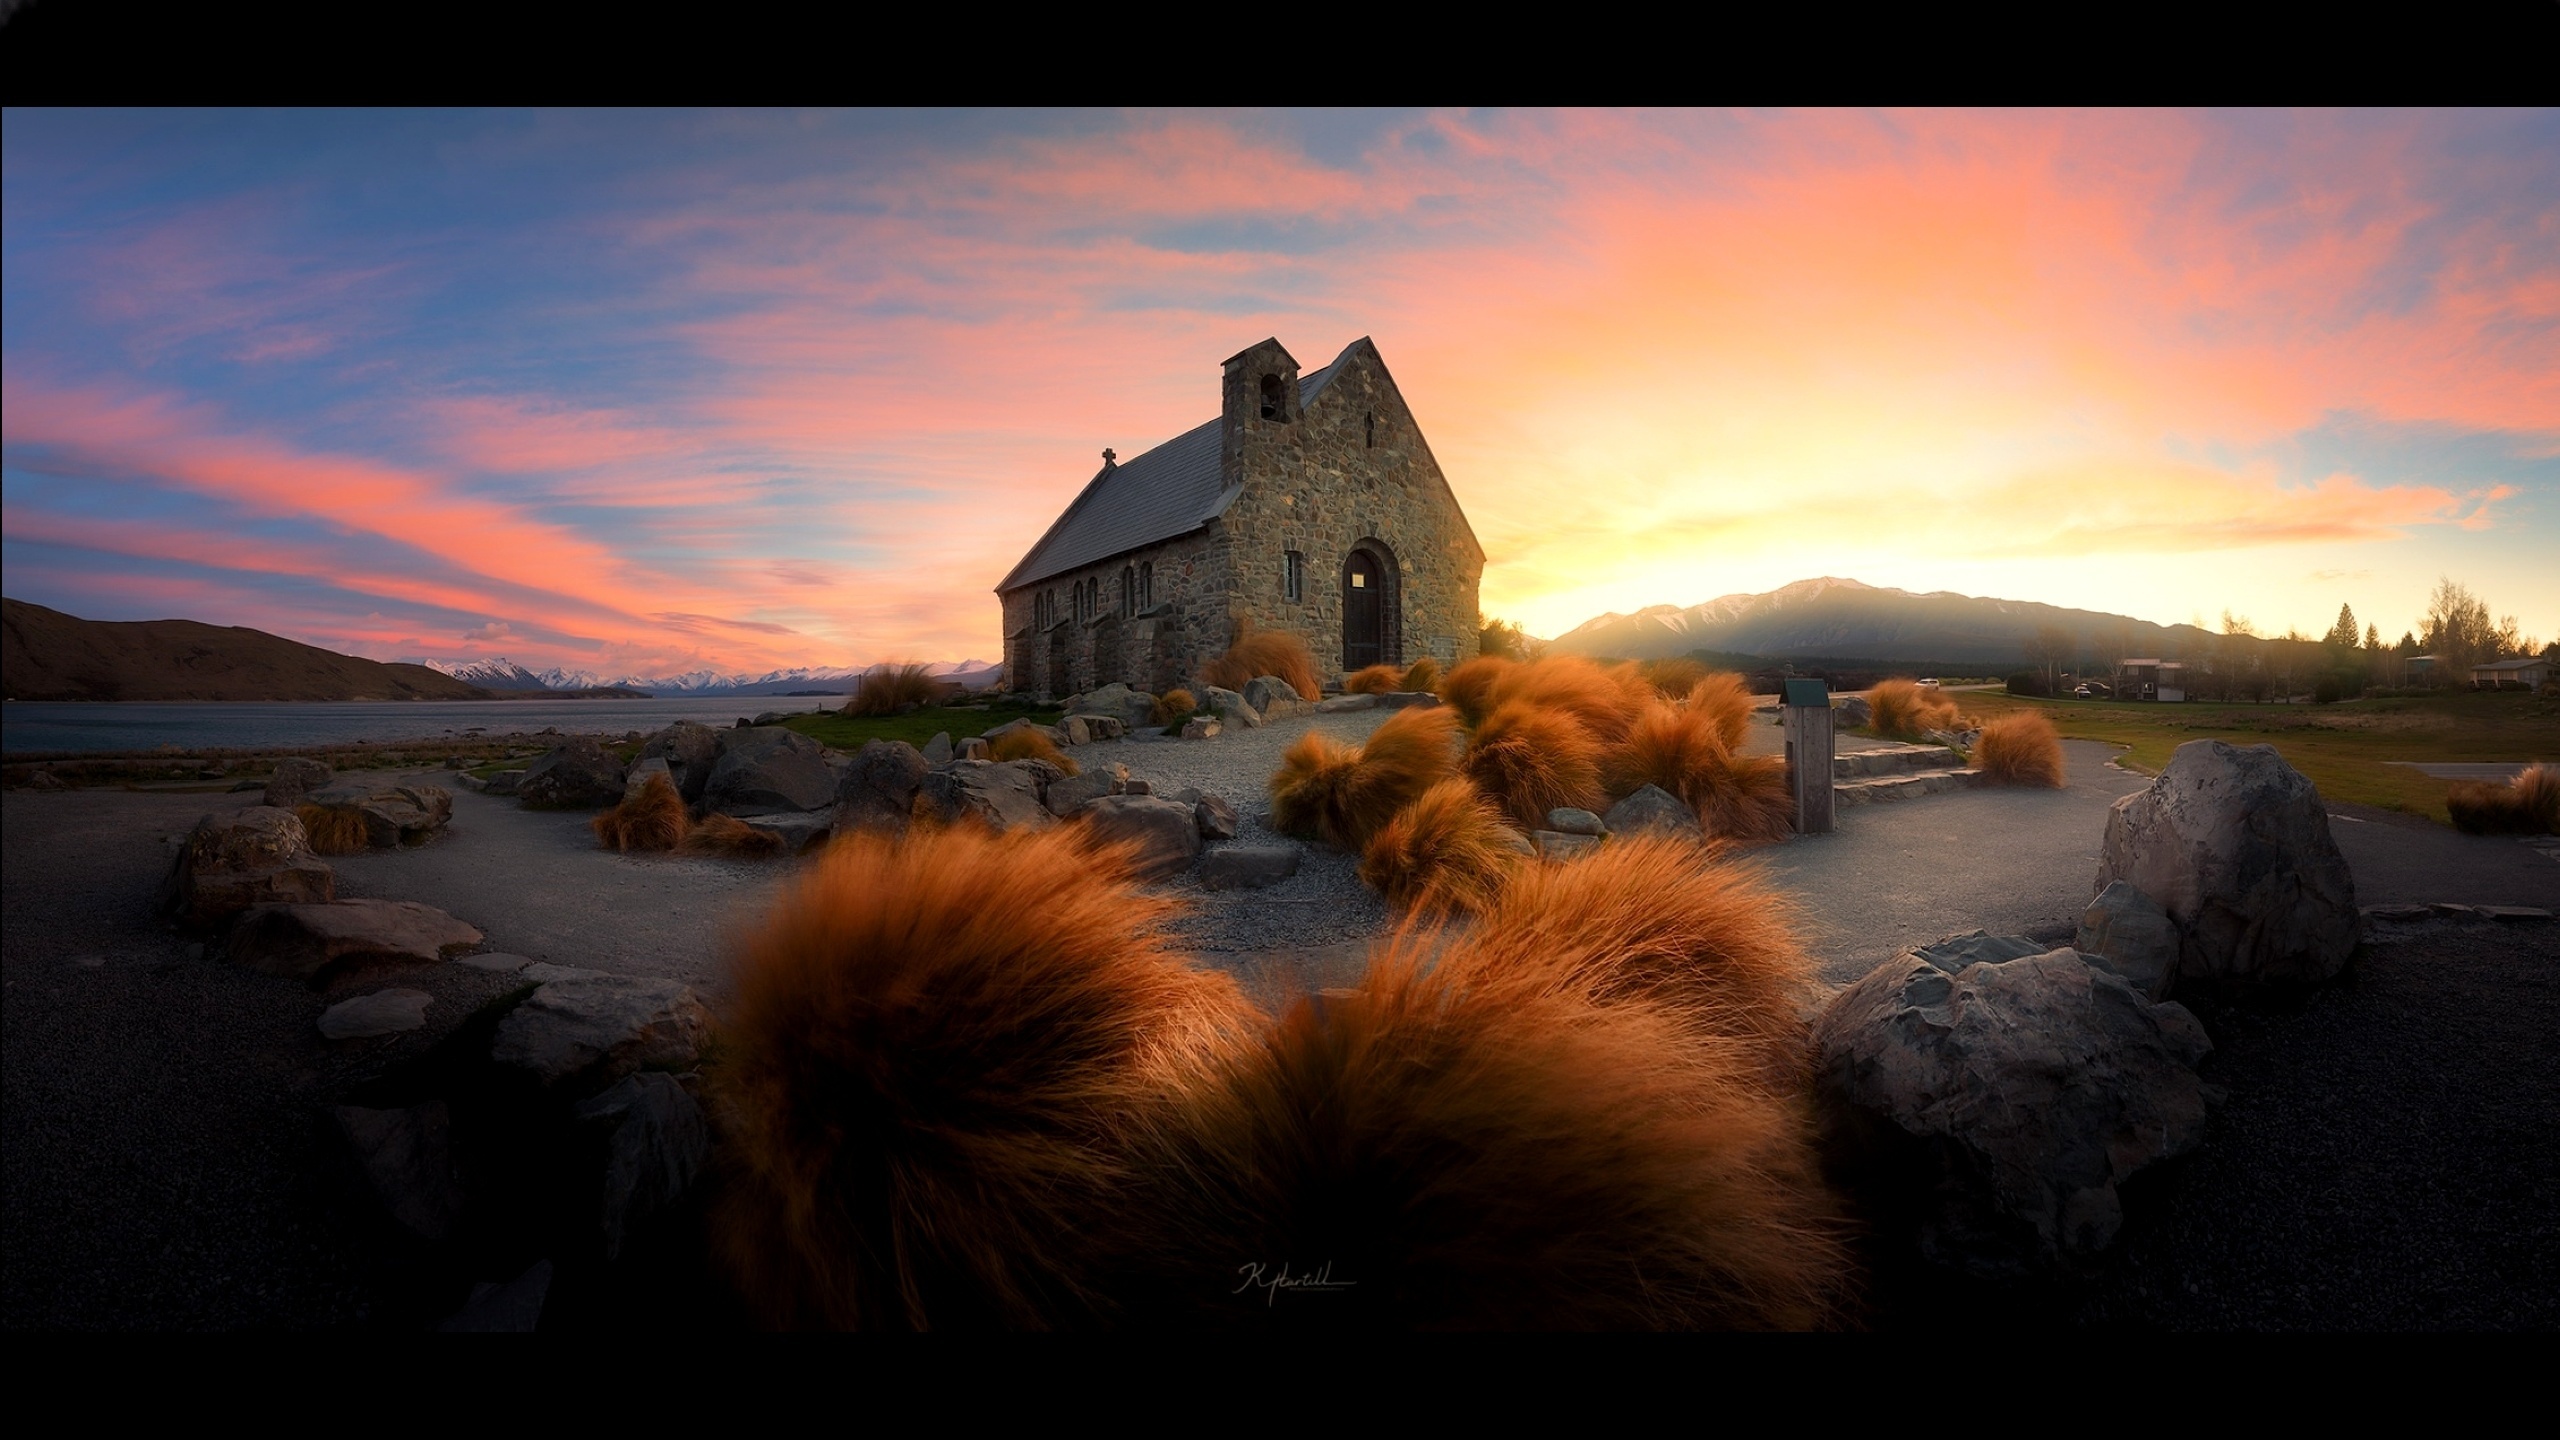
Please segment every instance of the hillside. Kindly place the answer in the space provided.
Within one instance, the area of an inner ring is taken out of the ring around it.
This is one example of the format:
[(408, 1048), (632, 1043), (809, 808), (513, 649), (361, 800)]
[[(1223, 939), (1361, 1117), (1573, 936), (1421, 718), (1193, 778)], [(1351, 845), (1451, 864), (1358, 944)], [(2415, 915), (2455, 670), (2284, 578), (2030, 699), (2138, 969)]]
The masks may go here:
[(292, 701), (489, 699), (489, 692), (416, 665), (386, 664), (328, 651), (243, 627), (219, 627), (191, 621), (93, 622), (16, 599), (0, 600), (0, 684), (10, 700), (123, 701)]
[(1766, 594), (1731, 595), (1690, 607), (1652, 606), (1631, 614), (1605, 614), (1553, 640), (1556, 652), (1643, 659), (1707, 651), (1775, 659), (1823, 658), (1923, 665), (1959, 665), (2014, 669), (2024, 663), (2026, 643), (2040, 627), (2053, 626), (2069, 632), (2091, 656), (2110, 649), (2102, 638), (2122, 629), (2130, 654), (2194, 653), (2208, 633), (2187, 625), (2165, 626), (2100, 612), (1942, 592), (1921, 594), (1826, 577), (1791, 584)]

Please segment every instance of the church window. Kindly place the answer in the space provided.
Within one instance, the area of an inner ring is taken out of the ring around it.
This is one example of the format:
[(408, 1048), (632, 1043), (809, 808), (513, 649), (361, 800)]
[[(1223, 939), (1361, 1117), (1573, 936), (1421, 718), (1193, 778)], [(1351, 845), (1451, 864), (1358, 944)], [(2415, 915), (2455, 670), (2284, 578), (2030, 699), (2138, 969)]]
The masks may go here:
[(1369, 448), (1374, 448), (1376, 431), (1376, 416), (1374, 411), (1369, 411), (1365, 418), (1365, 445)]
[(1261, 406), (1261, 417), (1266, 420), (1285, 420), (1287, 416), (1283, 383), (1279, 375), (1267, 374), (1262, 377), (1260, 384)]
[(1153, 605), (1152, 561), (1140, 563), (1138, 572), (1139, 602), (1142, 609)]
[(1302, 602), (1304, 598), (1304, 558), (1301, 552), (1287, 549), (1284, 553), (1284, 598), (1290, 602)]
[(1135, 566), (1126, 566), (1122, 575), (1119, 613), (1124, 619), (1135, 615), (1138, 603), (1138, 572)]

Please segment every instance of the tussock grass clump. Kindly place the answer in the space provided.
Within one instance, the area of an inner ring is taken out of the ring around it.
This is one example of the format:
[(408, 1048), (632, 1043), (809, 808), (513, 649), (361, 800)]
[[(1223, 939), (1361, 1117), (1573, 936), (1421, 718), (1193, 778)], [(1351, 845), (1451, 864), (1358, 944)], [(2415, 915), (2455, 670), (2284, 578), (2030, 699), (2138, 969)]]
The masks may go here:
[(1399, 689), (1404, 671), (1391, 665), (1380, 664), (1366, 667), (1347, 676), (1344, 682), (1344, 693), (1361, 694), (1386, 694)]
[(1547, 657), (1504, 671), (1495, 685), (1493, 696), (1496, 707), (1524, 704), (1569, 715), (1599, 741), (1614, 741), (1624, 735), (1650, 693), (1650, 685), (1629, 686), (1632, 668), (1622, 677), (1581, 656)]
[(369, 831), (364, 815), (354, 808), (303, 803), (295, 807), (295, 814), (305, 829), (311, 848), (320, 855), (349, 855), (361, 853), (369, 848)]
[(620, 851), (673, 851), (684, 839), (691, 824), (685, 801), (667, 776), (652, 774), (637, 793), (627, 797), (613, 809), (593, 818), (589, 824), (601, 845)]
[(1746, 755), (1722, 750), (1708, 762), (1693, 804), (1709, 837), (1747, 846), (1773, 843), (1787, 839), (1794, 831), (1795, 811), (1783, 757)]
[(1427, 656), (1417, 660), (1405, 670), (1397, 688), (1405, 692), (1417, 693), (1434, 691), (1442, 674), (1440, 664), (1434, 659)]
[(1981, 728), (1971, 760), (1985, 779), (1992, 784), (2045, 788), (2062, 788), (2065, 783), (2065, 766), (2059, 736), (2051, 720), (2039, 711), (2018, 711), (1990, 720)]
[(1398, 908), (1426, 915), (1472, 912), (1484, 908), (1524, 859), (1516, 832), (1505, 824), (1501, 810), (1463, 776), (1433, 784), (1370, 838), (1360, 871), (1361, 879)]
[(1151, 712), (1151, 723), (1167, 726), (1180, 724), (1198, 709), (1196, 699), (1188, 689), (1175, 688), (1166, 692), (1156, 700)]
[(1645, 662), (1641, 668), (1659, 698), (1676, 701), (1682, 699), (1708, 672), (1702, 663), (1690, 657), (1672, 657)]
[(932, 705), (941, 698), (945, 684), (931, 675), (926, 664), (877, 665), (862, 676), (856, 692), (841, 709), (840, 713), (850, 716), (881, 716), (897, 714), (906, 705)]
[(1191, 966), (1165, 949), (1160, 932), (1174, 905), (1130, 879), (1126, 849), (1096, 849), (1078, 829), (1000, 834), (967, 827), (851, 836), (833, 846), (736, 950), (716, 1084), (733, 1170), (713, 1220), (717, 1250), (755, 1314), (772, 1326), (853, 1329), (1062, 1328), (1109, 1318), (1122, 1273), (1109, 1252), (1157, 1221), (1128, 1215), (1129, 1139), (1169, 1096), (1211, 1089), (1211, 1061), (1243, 1046), (1260, 1018), (1224, 973)]
[(998, 762), (1029, 759), (1044, 761), (1057, 766), (1068, 776), (1080, 774), (1080, 766), (1054, 743), (1046, 733), (1026, 726), (1005, 733), (990, 742), (989, 757)]
[(1230, 649), (1202, 670), (1202, 678), (1211, 686), (1240, 691), (1252, 680), (1267, 675), (1287, 681), (1306, 702), (1322, 698), (1321, 682), (1312, 656), (1302, 638), (1290, 632), (1253, 630), (1242, 625)]
[(1704, 676), (1686, 692), (1686, 705), (1690, 711), (1708, 717), (1725, 748), (1738, 751), (1744, 743), (1755, 702), (1744, 677), (1730, 672), (1713, 672)]
[[(1443, 951), (1444, 937), (1409, 934), (1376, 956), (1356, 989), (1294, 1006), (1272, 1034), (1175, 1099), (1175, 1119), (1147, 1134), (1131, 1211), (1150, 1216), (1148, 1311), (1171, 1323), (1286, 1324), (1290, 1299), (1314, 1299), (1295, 1316), (1350, 1329), (1807, 1329), (1834, 1315), (1845, 1267), (1837, 1209), (1820, 1180), (1801, 1109), (1767, 1093), (1750, 1046), (1697, 1033), (1664, 1005), (1593, 1003), (1584, 992), (1463, 957), (1485, 939), (1482, 926)], [(1236, 1273), (1236, 1256), (1261, 1257), (1275, 1277), (1283, 1256), (1300, 1278), (1321, 1264), (1350, 1287), (1314, 1297), (1215, 1293), (1198, 1276)]]
[(1935, 688), (1924, 689), (1912, 681), (1895, 679), (1879, 683), (1868, 694), (1872, 712), (1871, 727), (1877, 734), (1917, 740), (1926, 730), (1955, 728), (1961, 716), (1954, 700)]
[(1548, 811), (1562, 806), (1598, 811), (1607, 808), (1598, 773), (1603, 747), (1570, 711), (1544, 708), (1533, 701), (1513, 700), (1502, 703), (1476, 728), (1462, 764), (1466, 774), (1523, 829), (1543, 829)]
[(2537, 764), (2529, 766), (2510, 782), (2456, 782), (2447, 796), (2447, 808), (2457, 829), (2474, 834), (2543, 834), (2560, 832), (2560, 766)]
[(1273, 828), (1358, 852), (1400, 810), (1455, 771), (1456, 717), (1444, 709), (1401, 710), (1375, 729), (1363, 746), (1355, 748), (1312, 730), (1291, 746), (1270, 781)]
[(1464, 724), (1471, 728), (1482, 723), (1493, 707), (1492, 692), (1505, 673), (1518, 663), (1498, 656), (1481, 656), (1454, 667), (1439, 683), (1438, 692), (1443, 701), (1459, 714)]
[(1621, 741), (1607, 749), (1602, 760), (1602, 781), (1610, 797), (1624, 797), (1650, 783), (1697, 808), (1729, 745), (1723, 741), (1714, 715), (1696, 708), (1680, 708), (1656, 700), (1643, 711)]
[(770, 832), (759, 830), (732, 816), (716, 813), (707, 815), (687, 833), (678, 848), (686, 853), (720, 855), (738, 858), (767, 858), (782, 855), (787, 847), (782, 838)]

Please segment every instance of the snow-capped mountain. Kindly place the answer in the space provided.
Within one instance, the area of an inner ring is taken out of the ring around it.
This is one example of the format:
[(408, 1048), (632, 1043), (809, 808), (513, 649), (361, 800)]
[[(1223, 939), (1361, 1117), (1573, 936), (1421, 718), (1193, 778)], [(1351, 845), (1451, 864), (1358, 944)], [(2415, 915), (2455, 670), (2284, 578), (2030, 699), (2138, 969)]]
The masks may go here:
[[(662, 676), (614, 675), (555, 667), (537, 672), (503, 657), (460, 661), (426, 660), (416, 662), (452, 678), (488, 689), (515, 691), (563, 691), (615, 687), (643, 690), (659, 695), (768, 695), (803, 689), (850, 693), (869, 667), (843, 666), (802, 667), (764, 672), (726, 674), (707, 669)], [(928, 672), (976, 689), (994, 683), (1001, 666), (992, 662), (969, 660), (928, 664)]]
[(2181, 653), (2203, 637), (2191, 626), (2165, 626), (2121, 616), (2045, 604), (1938, 592), (1922, 594), (1833, 577), (1797, 581), (1765, 594), (1735, 594), (1687, 607), (1657, 604), (1630, 614), (1606, 613), (1554, 639), (1557, 652), (1628, 658), (1651, 658), (1699, 652), (1728, 656), (2016, 666), (2027, 638), (2043, 627), (2059, 628), (2099, 649), (2109, 648), (2098, 638), (2120, 632), (2137, 653)]

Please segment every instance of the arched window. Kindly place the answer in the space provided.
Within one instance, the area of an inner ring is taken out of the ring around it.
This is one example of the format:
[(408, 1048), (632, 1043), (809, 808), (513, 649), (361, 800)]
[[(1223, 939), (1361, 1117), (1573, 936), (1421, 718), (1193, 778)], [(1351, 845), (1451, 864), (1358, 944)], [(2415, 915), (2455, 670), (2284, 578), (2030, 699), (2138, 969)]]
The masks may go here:
[(1152, 561), (1140, 563), (1139, 570), (1139, 592), (1141, 608), (1149, 608), (1153, 605)]
[(1365, 447), (1374, 449), (1376, 432), (1376, 417), (1374, 409), (1366, 414), (1365, 421)]
[(1260, 381), (1261, 417), (1266, 420), (1281, 421), (1287, 419), (1284, 385), (1280, 376), (1276, 374), (1265, 374)]
[(1122, 579), (1119, 612), (1124, 619), (1135, 615), (1138, 605), (1138, 572), (1135, 565), (1124, 567)]
[(1304, 601), (1304, 557), (1301, 551), (1287, 549), (1284, 553), (1283, 579), (1284, 583), (1284, 600), (1297, 604)]

